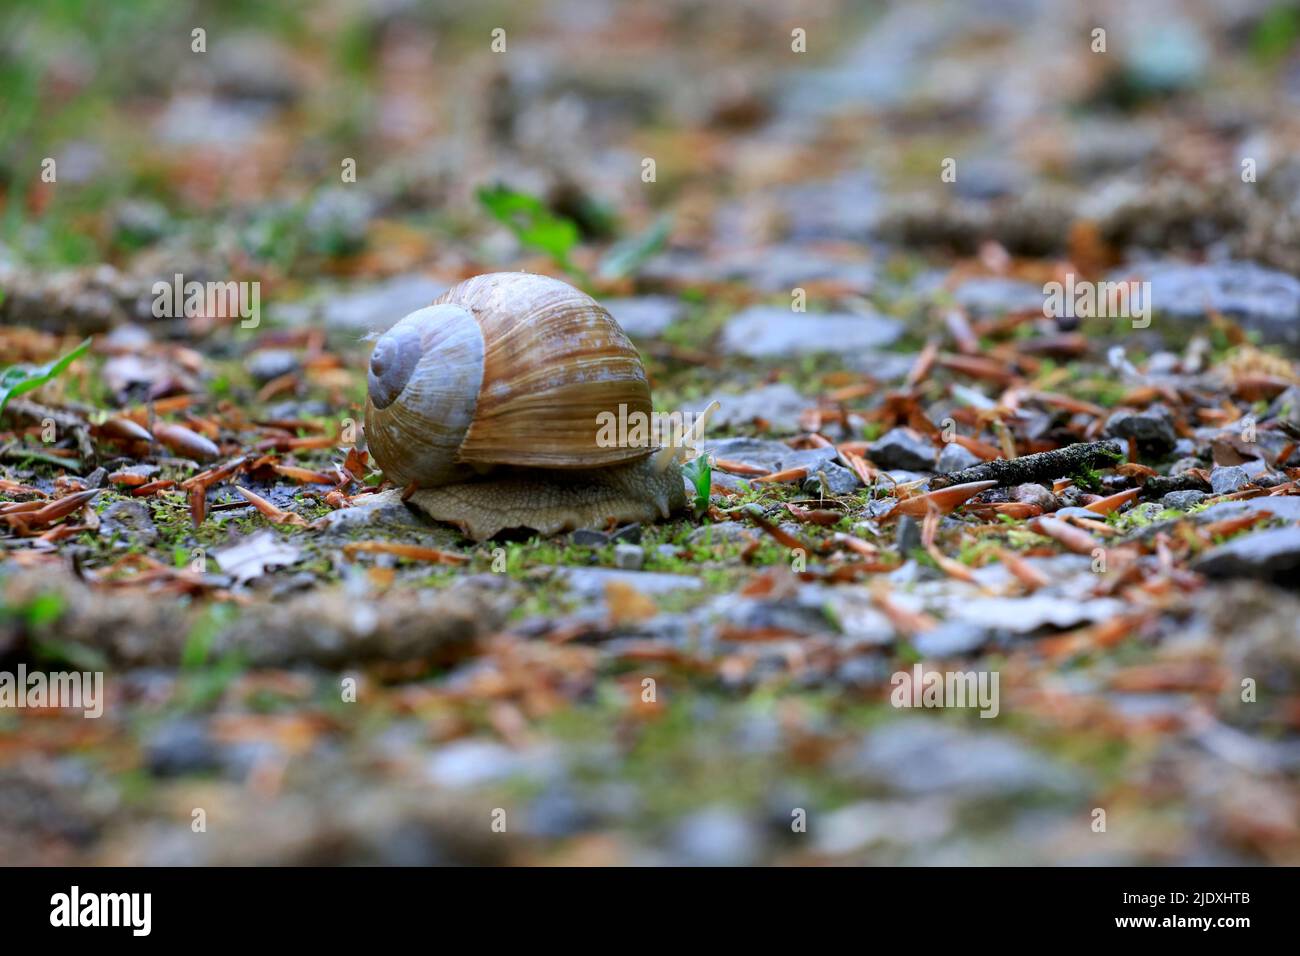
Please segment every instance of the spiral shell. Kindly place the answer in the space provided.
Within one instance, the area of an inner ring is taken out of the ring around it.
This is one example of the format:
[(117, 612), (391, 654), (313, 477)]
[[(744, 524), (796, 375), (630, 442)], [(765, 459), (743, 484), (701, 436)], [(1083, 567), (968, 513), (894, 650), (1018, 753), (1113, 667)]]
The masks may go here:
[(374, 461), (398, 484), (432, 488), (502, 464), (557, 469), (598, 468), (644, 458), (649, 448), (603, 446), (597, 441), (601, 412), (652, 413), (649, 386), (638, 354), (614, 319), (592, 298), (561, 281), (527, 273), (493, 273), (472, 278), (448, 290), (430, 306), (406, 316), (379, 339), (370, 361), (366, 415), (366, 438)]

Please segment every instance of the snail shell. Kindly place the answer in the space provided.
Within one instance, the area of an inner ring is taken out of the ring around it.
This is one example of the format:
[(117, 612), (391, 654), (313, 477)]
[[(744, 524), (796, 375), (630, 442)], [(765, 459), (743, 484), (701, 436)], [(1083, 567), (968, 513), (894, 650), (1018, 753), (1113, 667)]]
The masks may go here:
[(589, 296), (559, 280), (527, 273), (493, 273), (472, 278), (450, 289), (429, 306), (403, 318), (379, 339), (371, 356), (365, 418), (368, 447), (376, 464), (398, 485), (428, 488), (459, 482), (472, 475), (502, 465), (550, 469), (585, 469), (610, 467), (644, 458), (653, 448), (603, 447), (597, 442), (600, 412), (652, 412), (649, 386), (637, 352), (610, 314)]

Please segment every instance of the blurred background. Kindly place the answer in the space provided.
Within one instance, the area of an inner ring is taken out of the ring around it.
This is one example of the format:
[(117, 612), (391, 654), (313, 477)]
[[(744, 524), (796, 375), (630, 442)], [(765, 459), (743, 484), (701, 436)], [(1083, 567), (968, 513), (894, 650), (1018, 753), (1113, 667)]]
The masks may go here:
[[(1300, 4), (1292, 2), (961, 0), (925, 2), (565, 0), (551, 2), (3, 0), (0, 12), (0, 360), (43, 362), (93, 333), (103, 372), (70, 383), (70, 396), (114, 407), (199, 390), (278, 420), (333, 424), (361, 407), (366, 337), (470, 274), (520, 268), (562, 276), (606, 300), (641, 348), (663, 410), (730, 388), (733, 431), (797, 434), (807, 402), (743, 404), (743, 390), (793, 383), (805, 396), (905, 375), (953, 302), (975, 317), (1041, 310), (1043, 282), (1060, 276), (1159, 275), (1156, 305), (1176, 320), (1129, 339), (1135, 361), (1229, 313), (1254, 340), (1286, 350), (1300, 342)], [(743, 666), (703, 639), (705, 664), (665, 646), (737, 612), (730, 604), (701, 625), (691, 595), (664, 596), (658, 649), (608, 661), (581, 641), (528, 639), (582, 609), (553, 603), (533, 576), (510, 612), (521, 629), (455, 670), (380, 667), (360, 717), (338, 710), (335, 674), (142, 668), (123, 678), (130, 705), (88, 731), (75, 717), (0, 724), (0, 857), (7, 862), (186, 863), (488, 862), (1293, 863), (1300, 861), (1294, 755), (1261, 762), (1233, 736), (1214, 752), (1173, 738), (1200, 670), (1143, 670), (1122, 702), (1078, 672), (1005, 671), (1025, 694), (1004, 721), (894, 719), (878, 690), (890, 665), (871, 651), (839, 664), (759, 652)], [(1194, 623), (1164, 618), (1162, 635), (1212, 644), (1241, 621), (1255, 622), (1242, 651), (1295, 680), (1294, 606), (1271, 592), (1199, 605)], [(152, 284), (179, 273), (187, 279), (261, 281), (262, 329), (152, 317)], [(812, 316), (828, 308), (899, 321), (892, 352), (832, 338), (788, 351)], [(637, 674), (661, 666), (675, 706), (652, 719), (637, 702)], [(734, 551), (698, 571), (722, 600), (747, 581)], [(190, 840), (189, 808), (200, 804), (231, 825), (212, 841)], [(510, 841), (495, 840), (482, 814), (498, 804), (522, 810)], [(307, 378), (282, 395), (285, 346), (307, 350)], [(780, 605), (777, 625), (821, 633), (821, 612)], [(1114, 810), (1113, 840), (1094, 841), (1087, 814), (1100, 802)], [(160, 552), (192, 545), (182, 503), (174, 532), (160, 524)], [(779, 306), (742, 332), (726, 333), (740, 308)], [(817, 814), (809, 841), (791, 835), (791, 806)], [(1100, 364), (1093, 400), (1124, 393)], [(450, 576), (418, 578), (403, 566), (397, 583), (441, 588)], [(572, 560), (559, 547), (524, 557), (539, 566)], [(787, 311), (795, 287), (808, 292), (808, 317)], [(282, 574), (268, 596), (312, 585)], [(1272, 728), (1295, 726), (1275, 701)], [(845, 628), (862, 608), (835, 606)]]
[[(489, 266), (546, 263), (561, 246), (590, 271), (615, 240), (642, 237), (657, 256), (642, 283), (680, 285), (742, 276), (779, 290), (805, 265), (825, 271), (841, 259), (879, 263), (898, 249), (884, 241), (970, 252), (991, 237), (1014, 253), (1116, 256), (1133, 246), (1202, 254), (1233, 253), (1294, 270), (1299, 12), (1294, 4), (1271, 2), (1054, 3), (1017, 0), (941, 4), (604, 2), (496, 3), (94, 3), (6, 4), (0, 59), (0, 241), (7, 270), (109, 264), (125, 274), (170, 273), (182, 262), (265, 281), (274, 304), (295, 301), (321, 276), (372, 277), (419, 271), (451, 278)], [(521, 244), (479, 191), (496, 185), (543, 203), (563, 224), (529, 214), (533, 242)], [(111, 282), (98, 311), (77, 321), (121, 321)], [(961, 158), (954, 190), (939, 181), (940, 163)], [(1246, 157), (1253, 160), (1259, 188), (1238, 190)], [(1080, 220), (1102, 224), (1100, 237), (1072, 235)], [(40, 178), (45, 157), (57, 160), (57, 184)], [(630, 274), (626, 258), (603, 273), (607, 281)], [(641, 181), (644, 158), (655, 160), (655, 183)], [(355, 162), (356, 183), (342, 182), (342, 163)], [(492, 52), (493, 30), (503, 30), (505, 52)], [(773, 260), (759, 269), (752, 254), (761, 247)]]

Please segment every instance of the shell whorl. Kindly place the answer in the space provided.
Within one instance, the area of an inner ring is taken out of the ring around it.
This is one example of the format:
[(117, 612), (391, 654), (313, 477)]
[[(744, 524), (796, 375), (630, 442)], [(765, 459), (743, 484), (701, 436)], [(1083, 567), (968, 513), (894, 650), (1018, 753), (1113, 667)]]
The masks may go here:
[(474, 418), (484, 372), (484, 338), (479, 324), (467, 310), (454, 305), (436, 304), (406, 315), (379, 339), (372, 354), (368, 374), (368, 396), (365, 419), (368, 448), (376, 464), (398, 485), (436, 486), (463, 477), (468, 470), (459, 463), (459, 451)]
[(486, 274), (463, 281), (434, 301), (466, 307), (480, 324), (485, 344), (483, 384), (476, 413), (459, 454), (462, 461), (482, 465), (505, 464), (550, 468), (598, 467), (635, 460), (648, 454), (646, 448), (602, 447), (598, 440), (600, 413), (618, 413), (620, 405), (648, 416), (652, 410), (649, 387), (638, 353), (610, 314), (588, 295), (562, 281), (545, 276), (520, 272)]

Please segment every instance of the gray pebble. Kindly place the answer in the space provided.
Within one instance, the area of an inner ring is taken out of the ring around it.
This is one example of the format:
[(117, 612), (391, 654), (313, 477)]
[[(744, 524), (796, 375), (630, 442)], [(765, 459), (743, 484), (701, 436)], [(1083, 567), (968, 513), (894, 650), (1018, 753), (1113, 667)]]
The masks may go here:
[(862, 486), (856, 472), (832, 462), (827, 462), (817, 466), (802, 484), (803, 492), (812, 495), (845, 495), (854, 493)]
[(905, 557), (914, 550), (922, 546), (920, 525), (916, 518), (909, 516), (903, 516), (898, 519), (896, 528), (895, 543), (901, 556)]
[(614, 560), (617, 567), (624, 570), (640, 570), (644, 564), (645, 557), (644, 549), (639, 545), (620, 543), (615, 545)]
[(939, 473), (949, 473), (959, 471), (979, 464), (983, 461), (975, 454), (956, 442), (949, 442), (944, 445), (937, 462), (936, 469)]
[(1184, 511), (1188, 510), (1205, 499), (1207, 495), (1202, 492), (1194, 490), (1168, 492), (1161, 500), (1161, 505), (1166, 508), (1172, 508)]
[(1215, 494), (1223, 494), (1233, 492), (1239, 489), (1250, 481), (1247, 471), (1239, 466), (1216, 467), (1211, 473), (1210, 478), (1211, 486)]
[(216, 747), (203, 722), (195, 719), (182, 718), (169, 721), (158, 727), (150, 736), (145, 745), (145, 760), (150, 772), (159, 777), (169, 777), (215, 770), (220, 763)]
[(1162, 456), (1173, 450), (1177, 441), (1177, 436), (1163, 408), (1159, 406), (1154, 406), (1142, 412), (1123, 410), (1113, 413), (1107, 421), (1105, 431), (1108, 436), (1123, 439), (1134, 439), (1142, 450), (1150, 454)]
[(634, 523), (622, 526), (618, 528), (609, 536), (612, 541), (630, 544), (639, 544), (642, 539), (642, 525)]
[(889, 469), (897, 468), (914, 471), (923, 470), (929, 471), (935, 467), (936, 449), (929, 439), (912, 429), (903, 427), (892, 429), (868, 447), (868, 454), (872, 462), (879, 467)]

